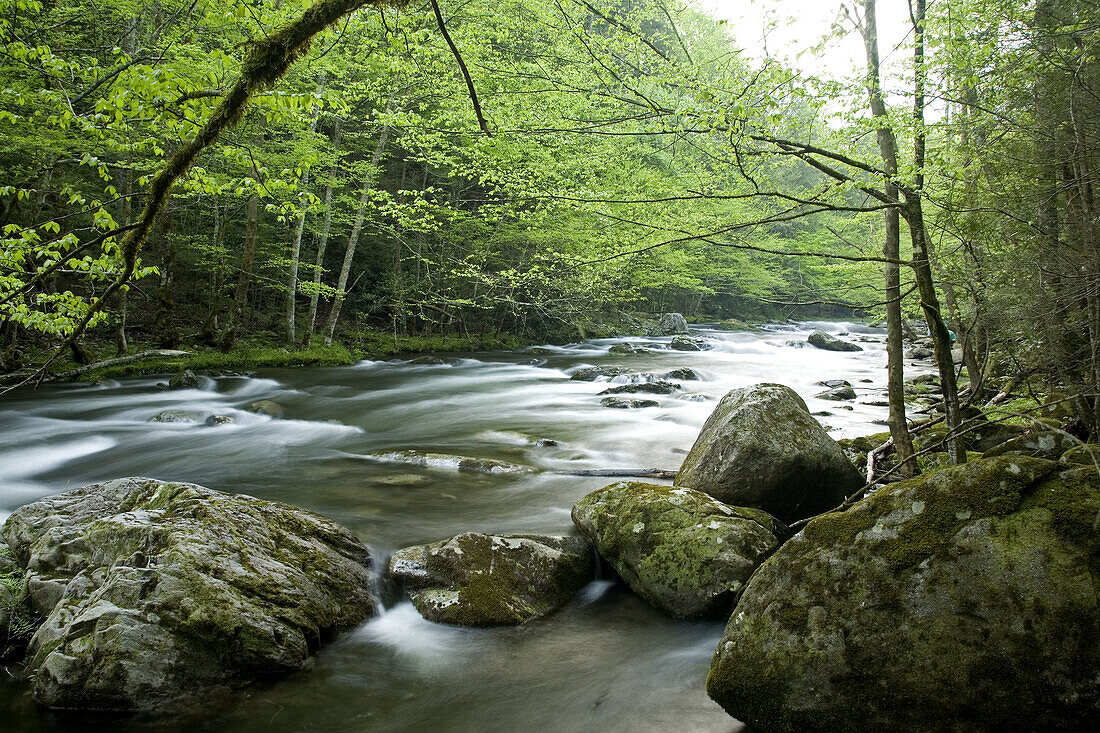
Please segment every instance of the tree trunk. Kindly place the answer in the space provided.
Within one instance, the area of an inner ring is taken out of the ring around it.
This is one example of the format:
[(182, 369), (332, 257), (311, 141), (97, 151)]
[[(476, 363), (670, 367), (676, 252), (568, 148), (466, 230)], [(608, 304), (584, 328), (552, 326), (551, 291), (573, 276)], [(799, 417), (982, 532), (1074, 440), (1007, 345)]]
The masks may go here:
[[(299, 263), (301, 244), (306, 214), (305, 209), (297, 218), (292, 239), (290, 263), (288, 278), (288, 291), (286, 309), (287, 343), (292, 346), (296, 343), (296, 328), (295, 321)], [(305, 189), (309, 181), (309, 172), (307, 168), (302, 174), (300, 180), (300, 188)], [(316, 129), (320, 111), (314, 113), (309, 129), (312, 134)], [(325, 74), (322, 70), (318, 80), (317, 95), (321, 93), (324, 87)]]
[(219, 340), (219, 347), (224, 351), (229, 351), (232, 347), (235, 340), (235, 331), (247, 300), (248, 291), (252, 281), (252, 266), (255, 253), (258, 223), (258, 194), (254, 193), (248, 198), (247, 211), (247, 226), (239, 273), (237, 281), (233, 306), (227, 318), (227, 322)]
[(174, 322), (174, 302), (172, 287), (176, 249), (172, 234), (173, 226), (173, 212), (171, 208), (166, 208), (162, 215), (161, 231), (162, 247), (160, 270), (160, 278), (157, 294), (157, 308), (155, 320), (155, 329), (159, 346), (165, 349), (174, 349), (179, 345), (180, 337)]
[(324, 212), (321, 231), (318, 238), (317, 243), (315, 266), (313, 277), (313, 291), (311, 295), (308, 322), (302, 345), (307, 348), (310, 344), (315, 328), (323, 269), (324, 258), (327, 247), (332, 217), (332, 207), (333, 181), (336, 177), (338, 169), (338, 158), (341, 139), (341, 121), (336, 119), (331, 139), (336, 157), (329, 172), (329, 179), (326, 185), (324, 196)]
[[(363, 185), (352, 230), (350, 235), (333, 302), (326, 325), (324, 344), (327, 347), (331, 345), (339, 316), (354, 255), (365, 219), (369, 198), (389, 136), (389, 126), (383, 123), (371, 162), (371, 170), (367, 172)], [(389, 113), (389, 103), (385, 111)]]
[[(888, 372), (888, 425), (900, 466), (898, 471), (908, 477), (916, 474), (916, 464), (913, 455), (914, 451), (905, 413), (902, 313), (901, 306), (900, 265), (888, 261), (884, 266), (886, 305)], [(886, 109), (881, 90), (881, 74), (879, 57), (875, 0), (864, 0), (865, 13), (864, 40), (868, 66), (867, 86), (872, 114), (877, 119), (886, 118)], [(900, 217), (898, 208), (886, 209), (883, 253), (887, 260), (900, 260)], [(885, 171), (890, 178), (897, 175), (897, 145), (893, 131), (884, 124), (877, 129), (876, 136)], [(899, 192), (895, 182), (887, 180), (884, 191), (892, 201), (899, 201)]]

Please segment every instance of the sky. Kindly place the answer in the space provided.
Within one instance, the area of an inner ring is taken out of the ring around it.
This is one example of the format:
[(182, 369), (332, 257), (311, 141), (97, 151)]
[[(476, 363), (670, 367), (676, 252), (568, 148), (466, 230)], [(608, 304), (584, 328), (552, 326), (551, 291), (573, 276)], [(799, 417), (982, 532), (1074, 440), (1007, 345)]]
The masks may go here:
[[(769, 55), (790, 60), (793, 66), (813, 74), (838, 79), (846, 77), (854, 70), (861, 72), (866, 68), (866, 59), (861, 36), (848, 21), (844, 26), (848, 31), (843, 38), (833, 39), (818, 57), (810, 52), (841, 16), (842, 0), (693, 0), (696, 5), (706, 10), (716, 17), (728, 19), (731, 31), (748, 56), (759, 59)], [(889, 74), (891, 66), (896, 69), (907, 62), (911, 51), (903, 45), (911, 35), (907, 0), (877, 0), (876, 4), (880, 39), (880, 53), (886, 73), (885, 87), (897, 82), (897, 74)], [(846, 0), (850, 9), (857, 0)]]

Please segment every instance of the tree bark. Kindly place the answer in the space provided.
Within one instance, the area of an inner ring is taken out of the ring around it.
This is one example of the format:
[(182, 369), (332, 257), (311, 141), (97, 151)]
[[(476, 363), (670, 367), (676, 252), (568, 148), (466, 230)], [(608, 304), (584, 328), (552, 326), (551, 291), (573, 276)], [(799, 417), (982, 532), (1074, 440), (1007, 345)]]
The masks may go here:
[(254, 193), (248, 198), (246, 232), (239, 273), (237, 281), (233, 306), (227, 318), (227, 322), (219, 340), (219, 347), (224, 351), (229, 351), (232, 347), (235, 340), (235, 332), (247, 300), (248, 291), (252, 280), (252, 267), (255, 253), (258, 223), (258, 194)]
[(336, 177), (338, 169), (338, 158), (342, 132), (341, 122), (338, 118), (334, 124), (332, 139), (333, 148), (337, 158), (334, 162), (329, 172), (329, 179), (326, 185), (324, 196), (324, 212), (321, 231), (318, 237), (314, 272), (313, 277), (313, 291), (311, 295), (307, 327), (302, 343), (303, 347), (309, 348), (315, 328), (318, 309), (324, 259), (331, 225), (332, 211), (333, 181)]
[[(296, 342), (296, 326), (295, 321), (299, 263), (301, 244), (306, 215), (305, 209), (296, 219), (291, 246), (290, 266), (288, 276), (288, 291), (286, 309), (287, 343), (293, 346)], [(309, 180), (309, 171), (307, 168), (300, 177), (300, 185), (303, 190), (307, 187)], [(309, 128), (311, 134), (316, 131), (319, 115), (319, 111), (314, 113)], [(322, 70), (318, 80), (317, 95), (321, 93), (324, 87), (325, 75)]]

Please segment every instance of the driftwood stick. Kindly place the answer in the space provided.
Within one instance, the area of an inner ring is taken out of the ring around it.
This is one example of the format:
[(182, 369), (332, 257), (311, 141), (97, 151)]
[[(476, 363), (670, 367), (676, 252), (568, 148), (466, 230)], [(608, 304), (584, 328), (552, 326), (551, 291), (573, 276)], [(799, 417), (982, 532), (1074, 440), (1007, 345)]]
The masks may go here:
[(43, 381), (51, 381), (68, 379), (97, 369), (136, 361), (150, 357), (174, 357), (191, 355), (190, 351), (162, 349), (163, 350), (148, 350), (135, 354), (104, 360), (51, 376)]
[(555, 471), (555, 473), (562, 475), (608, 477), (622, 477), (664, 479), (674, 479), (678, 471), (652, 468), (653, 469), (592, 469)]
[(874, 480), (874, 464), (877, 457), (892, 447), (894, 442), (893, 437), (891, 437), (882, 444), (868, 452), (866, 464), (865, 480), (867, 484), (872, 484)]

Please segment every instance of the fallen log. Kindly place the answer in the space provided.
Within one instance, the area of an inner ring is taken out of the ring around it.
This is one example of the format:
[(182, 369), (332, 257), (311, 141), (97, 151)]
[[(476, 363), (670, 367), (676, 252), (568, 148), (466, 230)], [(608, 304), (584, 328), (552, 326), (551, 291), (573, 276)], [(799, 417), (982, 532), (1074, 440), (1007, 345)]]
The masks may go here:
[(101, 368), (132, 362), (151, 357), (168, 357), (189, 356), (191, 351), (163, 349), (145, 351), (135, 354), (104, 360), (51, 376), (42, 381), (52, 381), (68, 379)]
[(665, 470), (653, 468), (651, 469), (588, 469), (555, 471), (555, 473), (562, 475), (608, 477), (667, 479), (674, 479), (678, 472), (673, 470)]

